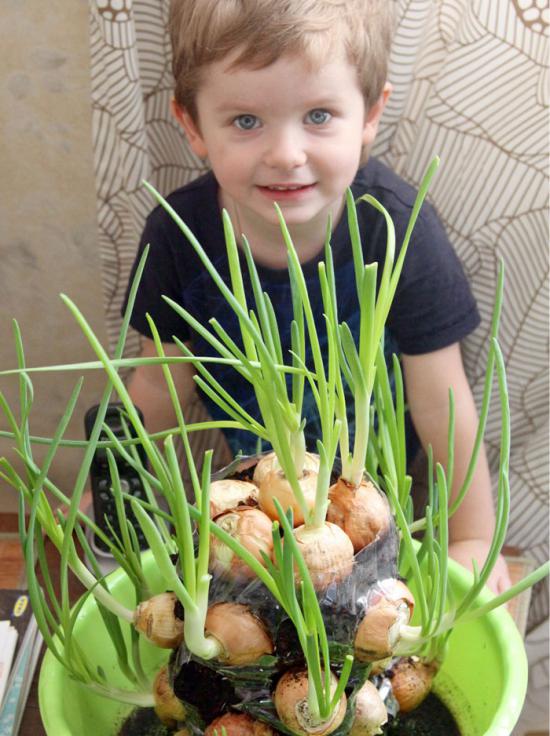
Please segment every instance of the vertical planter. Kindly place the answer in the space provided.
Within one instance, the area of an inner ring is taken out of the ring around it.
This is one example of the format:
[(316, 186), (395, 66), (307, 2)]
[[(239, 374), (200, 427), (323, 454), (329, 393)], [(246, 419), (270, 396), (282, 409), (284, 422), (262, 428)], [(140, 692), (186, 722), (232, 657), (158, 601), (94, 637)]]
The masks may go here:
[[(435, 681), (434, 690), (455, 716), (463, 736), (509, 736), (522, 708), (527, 682), (527, 663), (522, 639), (509, 614), (504, 609), (498, 609), (481, 618), (458, 627), (450, 637), (448, 656)], [(39, 679), (39, 700), (41, 716), (48, 736), (114, 736), (132, 707), (96, 695), (70, 678), (67, 672), (48, 650), (44, 658)], [(119, 671), (114, 653), (93, 600), (89, 598), (82, 608), (76, 629), (79, 642), (92, 661), (103, 668), (112, 686), (129, 687)], [(131, 604), (132, 590), (128, 580), (122, 571), (117, 570), (109, 578), (112, 592), (120, 600)], [(167, 658), (167, 652), (142, 642), (145, 666), (152, 674)], [(449, 561), (449, 578), (458, 590), (465, 590), (471, 580), (470, 574), (455, 563)], [(144, 568), (153, 592), (162, 592), (162, 583), (151, 554), (145, 553)]]

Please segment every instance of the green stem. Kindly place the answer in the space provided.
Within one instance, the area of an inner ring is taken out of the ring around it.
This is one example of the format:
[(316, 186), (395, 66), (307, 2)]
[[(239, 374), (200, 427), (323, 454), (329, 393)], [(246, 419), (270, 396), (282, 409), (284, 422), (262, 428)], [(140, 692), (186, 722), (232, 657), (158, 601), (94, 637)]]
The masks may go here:
[(122, 689), (106, 687), (94, 682), (84, 682), (83, 684), (89, 689), (97, 694), (106, 698), (144, 708), (150, 708), (155, 706), (155, 700), (152, 693), (127, 691)]

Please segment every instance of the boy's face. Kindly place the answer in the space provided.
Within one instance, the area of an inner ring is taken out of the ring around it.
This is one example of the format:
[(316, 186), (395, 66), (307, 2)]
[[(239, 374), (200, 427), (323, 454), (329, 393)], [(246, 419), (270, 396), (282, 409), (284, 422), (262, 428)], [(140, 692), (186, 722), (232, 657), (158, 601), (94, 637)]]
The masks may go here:
[(206, 67), (196, 100), (197, 122), (193, 121), (185, 111), (175, 107), (174, 112), (183, 126), (194, 152), (201, 157), (207, 157), (220, 186), (222, 203), (238, 221), (236, 225), (248, 236), (254, 251), (254, 237), (273, 237), (273, 226), (278, 224), (273, 202), (279, 203), (291, 231), (305, 237), (319, 237), (321, 246), (329, 213), (337, 221), (342, 211), (345, 191), (352, 181), (360, 164), (363, 147), (372, 145), (388, 91), (370, 111), (366, 110), (355, 69), (344, 59), (333, 59), (314, 71), (298, 57), (286, 56), (264, 69), (230, 68), (232, 57)]

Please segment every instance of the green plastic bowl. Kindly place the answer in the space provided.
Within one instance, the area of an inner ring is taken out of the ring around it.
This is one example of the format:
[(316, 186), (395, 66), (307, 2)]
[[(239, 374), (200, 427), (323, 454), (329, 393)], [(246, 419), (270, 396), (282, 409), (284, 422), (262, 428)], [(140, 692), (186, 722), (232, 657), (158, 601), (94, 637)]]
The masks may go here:
[[(444, 664), (435, 680), (434, 689), (456, 718), (463, 736), (509, 736), (519, 716), (524, 701), (527, 683), (527, 664), (523, 641), (513, 621), (505, 609), (501, 608), (479, 619), (463, 625), (454, 630), (449, 640), (449, 651)], [(73, 680), (49, 650), (44, 657), (39, 680), (39, 706), (47, 736), (115, 736), (122, 722), (133, 707), (97, 695)], [(118, 670), (111, 645), (93, 601), (89, 599), (84, 604), (75, 629), (80, 645), (94, 663), (102, 667), (112, 685), (128, 689), (128, 683)], [(110, 588), (117, 598), (132, 608), (132, 588), (124, 573), (118, 569), (109, 578)], [(146, 672), (154, 673), (169, 656), (168, 650), (160, 650), (143, 642), (142, 648)], [(458, 590), (465, 590), (472, 580), (471, 575), (458, 565), (449, 561), (449, 578)], [(154, 594), (163, 590), (158, 570), (151, 556), (148, 552), (144, 560), (144, 568)], [(488, 597), (488, 593), (480, 597), (480, 603)]]

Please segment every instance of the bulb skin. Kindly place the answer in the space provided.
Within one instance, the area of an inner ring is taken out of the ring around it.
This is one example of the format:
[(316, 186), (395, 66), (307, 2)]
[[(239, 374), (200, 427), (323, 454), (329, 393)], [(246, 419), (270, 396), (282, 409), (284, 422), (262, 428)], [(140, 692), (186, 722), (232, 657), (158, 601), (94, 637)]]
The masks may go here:
[(413, 656), (405, 658), (400, 658), (385, 674), (390, 680), (393, 694), (398, 703), (401, 712), (407, 713), (418, 707), (428, 695), (431, 689), (433, 679), (438, 670), (435, 662), (425, 662), (418, 657)]
[[(246, 548), (260, 564), (265, 565), (262, 552), (269, 558), (273, 550), (272, 521), (261, 509), (244, 506), (225, 512), (214, 519), (217, 524)], [(234, 577), (253, 578), (255, 574), (248, 564), (237, 555), (225, 544), (214, 535), (211, 535), (210, 552), (210, 571), (219, 574), (227, 573)]]
[(177, 698), (169, 682), (168, 666), (164, 666), (159, 670), (154, 681), (153, 687), (153, 691), (155, 703), (155, 711), (160, 721), (169, 727), (174, 728), (178, 722), (184, 721), (188, 715), (184, 703)]
[(353, 547), (351, 542), (343, 530), (336, 525), (326, 522), (322, 527), (309, 529), (304, 526), (300, 526), (294, 530), (294, 536), (309, 572), (315, 589), (319, 591), (325, 590), (332, 583), (338, 583), (350, 575), (353, 568), (354, 560)]
[(359, 486), (355, 487), (342, 478), (337, 481), (329, 490), (329, 498), (330, 502), (327, 512), (327, 520), (338, 525), (344, 530), (351, 540), (356, 553), (375, 541), (388, 530), (391, 522), (391, 512), (386, 498), (370, 480), (363, 479)]
[(212, 605), (208, 610), (205, 623), (205, 631), (219, 641), (223, 649), (222, 653), (218, 658), (220, 662), (232, 666), (241, 666), (255, 663), (264, 655), (272, 654), (274, 649), (272, 640), (266, 628), (257, 616), (245, 605), (236, 603), (224, 602)]
[[(304, 523), (304, 515), (290, 484), (283, 472), (277, 469), (272, 469), (264, 475), (259, 487), (259, 506), (272, 520), (279, 520), (279, 515), (273, 499), (276, 498), (285, 512), (290, 508), (293, 510), (294, 527)], [(305, 470), (298, 480), (308, 510), (312, 510), (314, 506), (317, 482), (317, 473), (310, 470)]]
[(227, 736), (274, 736), (274, 731), (269, 725), (251, 717), (247, 714), (243, 713), (228, 712), (220, 716), (210, 723), (205, 730), (204, 736), (222, 736), (222, 728), (224, 728)]
[[(291, 670), (284, 673), (278, 682), (273, 696), (273, 700), (278, 716), (288, 729), (301, 736), (326, 736), (339, 727), (344, 719), (347, 705), (346, 695), (342, 695), (333, 712), (327, 721), (320, 723), (312, 720), (308, 706), (308, 677), (307, 670)], [(337, 679), (331, 672), (331, 690), (333, 694), (337, 686)]]
[(248, 481), (228, 478), (219, 480), (212, 481), (210, 485), (210, 517), (214, 518), (225, 512), (243, 506), (252, 506), (257, 505), (259, 491), (257, 485)]
[(375, 736), (383, 733), (381, 727), (388, 721), (388, 715), (386, 707), (376, 687), (371, 681), (367, 680), (361, 687), (357, 693), (355, 700), (355, 713), (349, 733), (349, 736)]
[[(253, 482), (258, 486), (259, 486), (267, 474), (273, 470), (280, 469), (276, 456), (274, 452), (271, 452), (261, 457), (254, 470), (253, 477)], [(305, 452), (303, 471), (311, 471), (318, 472), (320, 460), (318, 455), (310, 452)]]
[(178, 647), (183, 640), (183, 621), (175, 617), (175, 607), (178, 600), (173, 592), (164, 592), (140, 603), (136, 609), (134, 616), (134, 627), (152, 643), (161, 648), (173, 649)]
[(362, 662), (375, 662), (391, 656), (395, 647), (399, 640), (401, 626), (409, 623), (414, 607), (414, 599), (411, 592), (402, 581), (391, 578), (379, 582), (367, 595), (367, 609), (357, 628), (354, 642), (356, 658)]

